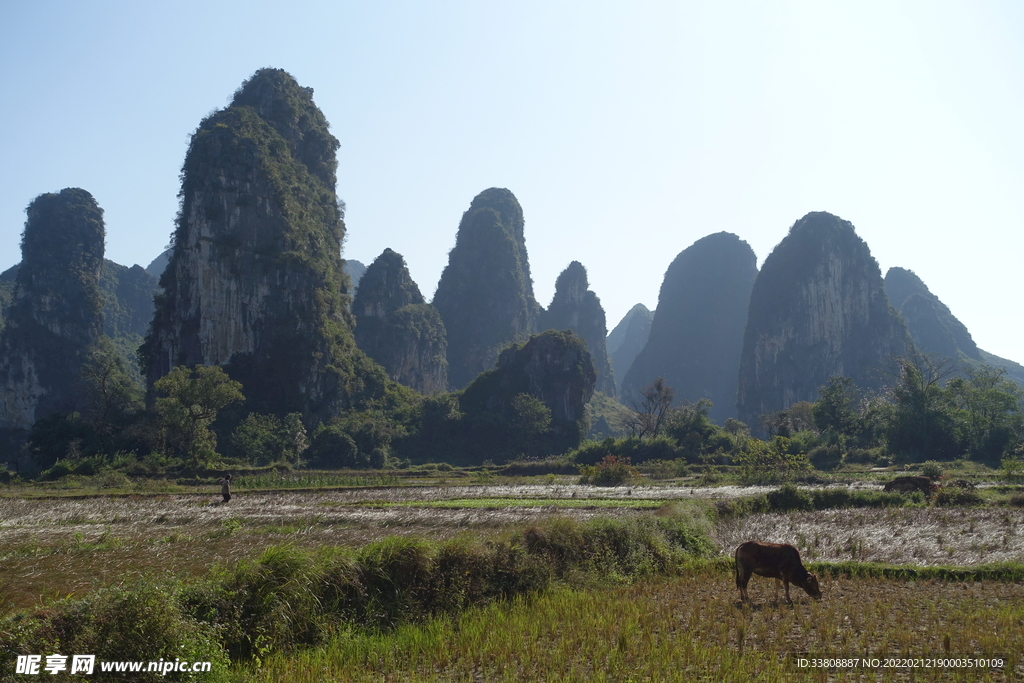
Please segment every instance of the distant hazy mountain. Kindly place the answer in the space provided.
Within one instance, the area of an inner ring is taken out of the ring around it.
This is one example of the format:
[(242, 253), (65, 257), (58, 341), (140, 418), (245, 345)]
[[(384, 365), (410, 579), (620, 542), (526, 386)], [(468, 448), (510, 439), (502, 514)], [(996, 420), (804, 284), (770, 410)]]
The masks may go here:
[(787, 235), (766, 259), (754, 283), (750, 303), (739, 377), (738, 404), (739, 418), (758, 431), (759, 416), (786, 408), (796, 402), (817, 400), (819, 388), (834, 376), (847, 376), (864, 389), (880, 386), (883, 370), (894, 356), (905, 356), (912, 345), (905, 323), (889, 304), (879, 268), (866, 243), (856, 234), (852, 224), (825, 212), (813, 212), (796, 222)]
[(735, 415), (736, 379), (738, 374), (744, 327), (751, 290), (757, 271), (755, 254), (747, 243), (732, 233), (720, 232), (701, 239), (680, 253), (666, 270), (647, 343), (634, 360), (623, 381), (622, 398), (627, 405), (638, 400), (640, 391), (660, 376), (673, 388), (677, 403), (694, 402), (706, 397), (714, 403), (709, 415), (720, 423)]
[(634, 359), (646, 344), (649, 336), (653, 314), (644, 304), (639, 303), (632, 307), (608, 335), (606, 344), (616, 381), (616, 395), (621, 393), (622, 381)]
[(363, 276), (367, 270), (367, 266), (358, 260), (350, 259), (344, 259), (343, 265), (343, 269), (348, 275), (351, 281), (353, 293), (353, 297), (357, 289)]
[(1001, 358), (978, 348), (966, 327), (955, 317), (947, 306), (932, 293), (921, 279), (913, 271), (893, 266), (885, 275), (885, 288), (891, 304), (901, 312), (916, 346), (922, 352), (963, 363), (982, 363), (1005, 370), (1008, 377), (1024, 387), (1024, 367), (1013, 361)]
[(158, 280), (168, 264), (171, 255), (172, 249), (167, 249), (149, 263), (145, 270), (151, 275)]
[(965, 358), (980, 360), (980, 352), (968, 330), (935, 295), (931, 293), (923, 281), (910, 270), (894, 267), (885, 274), (885, 289), (890, 302), (901, 314), (906, 322), (917, 349), (922, 352), (948, 358), (955, 361)]

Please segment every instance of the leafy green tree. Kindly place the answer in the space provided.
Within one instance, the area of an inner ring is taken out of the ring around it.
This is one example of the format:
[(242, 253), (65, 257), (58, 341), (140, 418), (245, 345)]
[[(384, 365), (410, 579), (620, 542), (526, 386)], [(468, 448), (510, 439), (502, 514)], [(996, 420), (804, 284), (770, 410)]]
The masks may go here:
[(898, 358), (895, 381), (889, 392), (889, 405), (884, 417), (884, 436), (888, 450), (902, 460), (952, 459), (961, 452), (957, 436), (954, 415), (955, 408), (941, 382), (951, 373), (951, 366), (948, 362), (921, 355), (910, 358)]
[(330, 426), (322, 425), (318, 428), (306, 453), (309, 465), (313, 467), (327, 469), (352, 468), (366, 468), (369, 464), (369, 460), (360, 451), (353, 437), (340, 425), (335, 424)]
[(754, 438), (749, 439), (744, 451), (733, 457), (733, 462), (741, 467), (744, 480), (751, 482), (785, 480), (795, 474), (810, 469), (810, 464), (806, 455), (801, 453), (792, 453), (790, 438), (777, 436), (767, 442)]
[(525, 453), (532, 453), (535, 441), (550, 429), (552, 420), (551, 410), (538, 398), (528, 393), (519, 393), (514, 396), (510, 403), (510, 413), (508, 423), (509, 437), (525, 442)]
[(1020, 386), (1006, 378), (1006, 370), (983, 366), (966, 368), (965, 376), (951, 379), (947, 385), (949, 397), (957, 410), (957, 428), (962, 442), (972, 458), (989, 462), (997, 463), (1020, 443), (1024, 429), (1024, 413), (1021, 408), (1024, 394)]
[(81, 374), (87, 397), (87, 407), (83, 416), (95, 429), (101, 450), (109, 452), (115, 432), (134, 413), (142, 409), (143, 388), (133, 379), (129, 365), (108, 337), (102, 336), (88, 350)]
[(300, 456), (307, 447), (307, 432), (298, 413), (292, 413), (282, 418), (269, 414), (250, 413), (237, 427), (231, 437), (231, 444), (234, 450), (247, 460), (256, 465), (266, 465), (279, 462), (298, 463)]
[(835, 376), (829, 379), (827, 384), (819, 389), (819, 399), (813, 404), (812, 413), (814, 424), (820, 432), (832, 432), (841, 436), (847, 436), (853, 433), (858, 417), (855, 407), (856, 403), (856, 389), (852, 378)]
[(731, 437), (708, 418), (709, 412), (713, 407), (713, 402), (707, 398), (703, 398), (694, 403), (677, 407), (670, 410), (664, 422), (663, 432), (676, 441), (683, 457), (692, 462), (699, 462), (700, 456), (718, 451), (731, 451), (734, 443)]
[(241, 383), (230, 379), (220, 366), (197, 365), (193, 367), (177, 366), (166, 375), (154, 383), (154, 388), (164, 395), (156, 399), (156, 408), (169, 445), (173, 451), (193, 466), (216, 455), (216, 436), (210, 428), (219, 411), (230, 404), (244, 400)]

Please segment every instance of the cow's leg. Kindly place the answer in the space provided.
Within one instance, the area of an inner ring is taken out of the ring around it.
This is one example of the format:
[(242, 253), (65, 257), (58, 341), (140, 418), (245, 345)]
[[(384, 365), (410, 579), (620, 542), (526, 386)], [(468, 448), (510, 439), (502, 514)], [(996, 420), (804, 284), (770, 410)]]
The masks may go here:
[(736, 585), (740, 592), (741, 601), (745, 602), (749, 602), (749, 596), (747, 592), (747, 587), (751, 574), (751, 572), (737, 559), (735, 571), (736, 573)]
[(775, 578), (775, 602), (778, 603), (779, 599), (779, 590), (781, 583), (782, 585), (782, 580), (778, 578)]
[(793, 604), (791, 599), (789, 590), (790, 584), (788, 580), (783, 580), (785, 588), (785, 596), (787, 603)]

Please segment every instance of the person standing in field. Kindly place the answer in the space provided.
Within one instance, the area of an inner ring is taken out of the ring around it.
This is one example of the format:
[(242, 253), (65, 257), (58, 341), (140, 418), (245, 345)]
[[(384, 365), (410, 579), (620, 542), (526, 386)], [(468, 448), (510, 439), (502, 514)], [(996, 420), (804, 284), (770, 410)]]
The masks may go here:
[(222, 504), (229, 502), (231, 498), (230, 489), (230, 485), (232, 477), (231, 477), (230, 473), (218, 481), (218, 484), (221, 484), (221, 490), (223, 498)]

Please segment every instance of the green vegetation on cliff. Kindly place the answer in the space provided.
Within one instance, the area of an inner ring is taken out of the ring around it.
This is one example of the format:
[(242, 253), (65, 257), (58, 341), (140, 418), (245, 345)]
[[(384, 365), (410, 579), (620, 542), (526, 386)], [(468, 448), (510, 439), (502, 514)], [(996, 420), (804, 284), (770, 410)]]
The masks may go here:
[(251, 411), (282, 416), (296, 412), (314, 423), (381, 396), (387, 379), (354, 345), (347, 284), (340, 257), (344, 226), (335, 189), (337, 139), (329, 132), (325, 117), (312, 101), (312, 89), (299, 86), (288, 73), (275, 69), (261, 69), (240, 87), (230, 106), (204, 119), (192, 139), (182, 172), (181, 204), (170, 262), (164, 272), (152, 327), (142, 351), (150, 386), (177, 365), (221, 365), (244, 386)]

